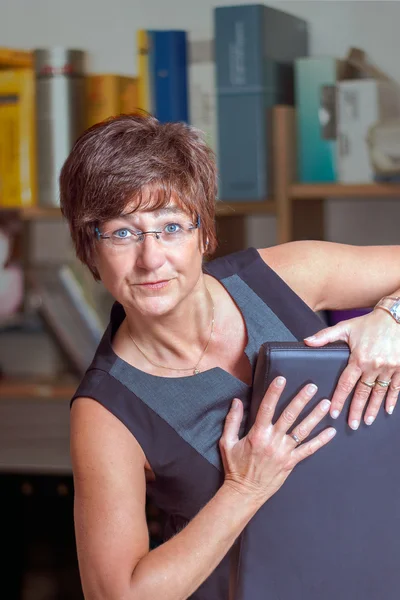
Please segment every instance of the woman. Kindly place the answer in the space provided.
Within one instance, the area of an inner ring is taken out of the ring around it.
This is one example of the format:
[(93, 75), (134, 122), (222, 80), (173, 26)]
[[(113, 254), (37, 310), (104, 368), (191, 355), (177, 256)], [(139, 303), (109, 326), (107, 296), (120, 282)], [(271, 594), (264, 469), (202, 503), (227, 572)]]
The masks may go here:
[[(214, 206), (217, 185), (214, 158), (197, 131), (181, 123), (161, 124), (152, 117), (122, 116), (91, 128), (78, 140), (62, 170), (60, 181), (62, 211), (67, 219), (77, 254), (116, 299), (109, 325), (93, 361), (73, 399), (71, 414), (71, 447), (75, 487), (75, 516), (78, 556), (86, 600), (133, 598), (174, 599), (192, 597), (198, 600), (221, 600), (229, 598), (229, 581), (235, 578), (234, 542), (253, 515), (278, 490), (296, 464), (331, 440), (336, 430), (329, 427), (312, 440), (308, 436), (329, 409), (335, 418), (355, 385), (349, 424), (356, 430), (366, 404), (365, 422), (372, 422), (387, 392), (386, 408), (393, 411), (400, 385), (398, 324), (383, 309), (320, 332), (321, 322), (314, 311), (371, 305), (400, 287), (398, 268), (399, 248), (379, 247), (358, 248), (320, 242), (297, 242), (260, 250), (251, 249), (204, 264), (203, 260), (215, 251)], [(351, 358), (331, 402), (323, 401), (305, 419), (300, 413), (315, 392), (312, 386), (301, 390), (281, 416), (273, 414), (285, 382), (281, 377), (268, 388), (252, 430), (243, 437), (250, 396), (254, 363), (260, 344), (268, 340), (296, 340), (313, 334), (310, 344), (321, 345), (341, 338), (350, 344)], [(150, 552), (145, 514), (145, 490), (168, 516), (166, 543)]]

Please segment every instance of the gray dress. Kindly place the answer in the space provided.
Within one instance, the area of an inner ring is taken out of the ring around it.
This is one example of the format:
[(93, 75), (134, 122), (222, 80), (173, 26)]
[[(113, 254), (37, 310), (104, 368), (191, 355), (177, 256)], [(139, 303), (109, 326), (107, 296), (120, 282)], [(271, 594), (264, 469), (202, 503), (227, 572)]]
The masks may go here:
[[(243, 400), (246, 415), (248, 410), (252, 388), (221, 368), (217, 367), (190, 377), (167, 378), (149, 375), (126, 363), (114, 353), (111, 343), (114, 335), (125, 316), (122, 306), (116, 302), (112, 310), (110, 322), (92, 362), (72, 400), (79, 396), (90, 397), (102, 404), (130, 430), (141, 446), (155, 474), (155, 481), (148, 483), (147, 493), (152, 500), (168, 517), (165, 533), (165, 540), (185, 526), (214, 495), (223, 482), (224, 474), (218, 447), (225, 418), (234, 396)], [(256, 249), (251, 248), (216, 260), (204, 265), (204, 271), (220, 281), (234, 300), (241, 311), (247, 327), (248, 343), (245, 352), (254, 368), (260, 345), (266, 341), (286, 341), (301, 340), (321, 329), (323, 324), (319, 318), (261, 258)], [(192, 600), (228, 600), (230, 571), (234, 558), (231, 550), (214, 571), (192, 596)], [(251, 560), (263, 560), (258, 552)], [(244, 432), (246, 416), (241, 426)]]

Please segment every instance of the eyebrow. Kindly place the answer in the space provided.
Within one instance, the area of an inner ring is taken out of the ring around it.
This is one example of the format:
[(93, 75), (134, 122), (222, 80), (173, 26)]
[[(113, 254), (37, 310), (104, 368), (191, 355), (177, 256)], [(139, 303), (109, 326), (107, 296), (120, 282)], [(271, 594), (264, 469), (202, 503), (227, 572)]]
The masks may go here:
[[(154, 211), (147, 211), (153, 213), (156, 218), (164, 216), (171, 214), (185, 214), (185, 212), (178, 206), (173, 205), (175, 206), (168, 206), (158, 209)], [(121, 214), (120, 217), (125, 218), (134, 218), (137, 213), (135, 210), (134, 212), (124, 213)]]

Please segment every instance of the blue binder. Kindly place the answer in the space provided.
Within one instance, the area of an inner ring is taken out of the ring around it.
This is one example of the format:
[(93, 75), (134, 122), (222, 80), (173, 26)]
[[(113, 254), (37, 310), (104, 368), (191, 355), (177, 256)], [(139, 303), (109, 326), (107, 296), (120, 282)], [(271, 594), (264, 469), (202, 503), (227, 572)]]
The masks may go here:
[(151, 86), (154, 104), (154, 115), (162, 122), (180, 121), (189, 122), (188, 99), (188, 75), (187, 52), (187, 37), (185, 31), (175, 31), (153, 30), (148, 32), (150, 39), (150, 58), (149, 62)]

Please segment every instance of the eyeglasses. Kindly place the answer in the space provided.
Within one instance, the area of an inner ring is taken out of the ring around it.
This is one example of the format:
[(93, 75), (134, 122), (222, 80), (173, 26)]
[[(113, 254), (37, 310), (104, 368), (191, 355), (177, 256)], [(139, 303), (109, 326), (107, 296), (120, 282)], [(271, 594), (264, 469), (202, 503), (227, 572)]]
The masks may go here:
[(102, 240), (108, 245), (112, 247), (121, 247), (134, 246), (138, 245), (144, 241), (146, 235), (153, 235), (162, 245), (169, 246), (174, 246), (179, 245), (185, 241), (195, 229), (200, 228), (200, 216), (198, 216), (196, 224), (192, 224), (175, 222), (167, 223), (161, 230), (141, 231), (134, 230), (128, 227), (119, 228), (113, 231), (101, 232), (97, 226), (95, 229), (95, 233), (98, 240)]

